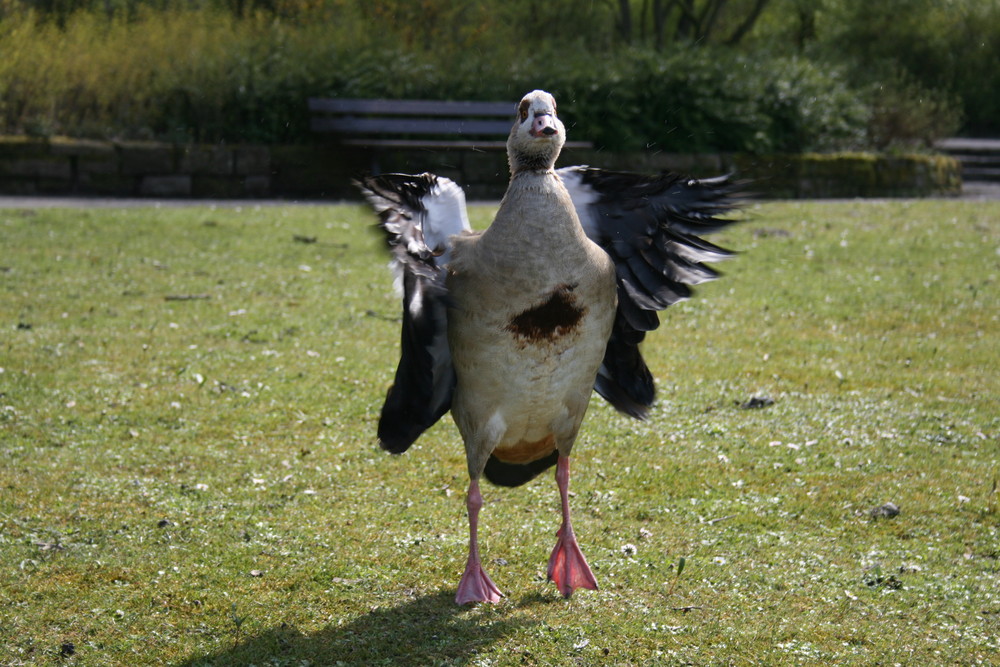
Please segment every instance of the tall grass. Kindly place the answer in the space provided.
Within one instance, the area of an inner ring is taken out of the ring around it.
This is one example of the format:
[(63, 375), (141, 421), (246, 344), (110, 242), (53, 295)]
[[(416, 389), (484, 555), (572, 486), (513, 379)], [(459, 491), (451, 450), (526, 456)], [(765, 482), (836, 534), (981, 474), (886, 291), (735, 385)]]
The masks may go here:
[(82, 11), (71, 16), (62, 28), (51, 22), (38, 21), (31, 13), (20, 14), (0, 22), (0, 40), (4, 57), (0, 59), (0, 92), (5, 132), (37, 134), (64, 133), (84, 136), (167, 137), (198, 140), (215, 139), (240, 108), (266, 103), (280, 85), (296, 89), (312, 63), (322, 63), (331, 49), (308, 27), (292, 28), (279, 21), (260, 16), (238, 20), (227, 12), (208, 10), (143, 11), (133, 18), (110, 18)]
[[(292, 22), (262, 14), (238, 18), (228, 12), (211, 9), (152, 10), (147, 7), (130, 17), (77, 12), (62, 25), (38, 20), (29, 12), (0, 21), (0, 40), (5, 58), (0, 59), (0, 96), (6, 132), (64, 133), (88, 136), (160, 137), (201, 140), (229, 138), (227, 128), (234, 125), (248, 142), (260, 138), (279, 140), (306, 125), (294, 112), (304, 108), (304, 90), (337, 77), (337, 66), (363, 43), (352, 19)], [(295, 128), (282, 129), (291, 120), (298, 124)]]

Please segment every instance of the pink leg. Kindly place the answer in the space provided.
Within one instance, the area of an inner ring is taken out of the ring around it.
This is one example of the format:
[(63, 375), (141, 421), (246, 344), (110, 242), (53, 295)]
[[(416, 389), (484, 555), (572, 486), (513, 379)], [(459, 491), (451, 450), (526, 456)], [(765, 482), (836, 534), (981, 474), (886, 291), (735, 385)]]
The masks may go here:
[(479, 487), (478, 480), (473, 479), (470, 483), (467, 500), (470, 530), (469, 556), (465, 570), (458, 587), (456, 598), (456, 603), (462, 605), (472, 602), (488, 602), (497, 603), (503, 595), (482, 568), (478, 548), (478, 516), (483, 503)]
[(558, 538), (557, 543), (551, 554), (548, 567), (548, 578), (555, 583), (564, 597), (569, 598), (576, 588), (598, 589), (596, 580), (577, 543), (571, 524), (568, 498), (569, 470), (569, 458), (560, 456), (557, 463), (556, 478), (561, 498), (563, 522), (557, 534)]

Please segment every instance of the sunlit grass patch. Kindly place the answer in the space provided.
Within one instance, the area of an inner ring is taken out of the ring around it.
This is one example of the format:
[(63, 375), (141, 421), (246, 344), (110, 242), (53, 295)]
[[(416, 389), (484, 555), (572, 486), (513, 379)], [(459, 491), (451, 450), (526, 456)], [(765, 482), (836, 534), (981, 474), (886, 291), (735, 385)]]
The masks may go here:
[[(552, 664), (939, 663), (988, 664), (1000, 650), (998, 380), (1000, 206), (976, 202), (771, 203), (750, 209), (750, 222), (716, 240), (742, 253), (693, 299), (671, 309), (644, 349), (659, 382), (659, 400), (648, 422), (630, 421), (595, 399), (578, 443), (572, 491), (576, 531), (602, 588), (563, 601), (543, 578), (558, 521), (556, 489), (548, 476), (516, 490), (485, 488), (482, 535), (485, 562), (507, 598), (495, 607), (455, 609), (451, 600), (466, 556), (465, 464), (458, 432), (444, 419), (401, 458), (384, 455), (374, 443), (375, 420), (396, 361), (400, 310), (368, 212), (356, 206), (0, 211), (0, 605), (0, 663), (16, 665), (65, 661), (87, 664)], [(890, 501), (900, 509), (896, 517), (872, 512)], [(489, 222), (490, 209), (474, 209), (476, 224)]]

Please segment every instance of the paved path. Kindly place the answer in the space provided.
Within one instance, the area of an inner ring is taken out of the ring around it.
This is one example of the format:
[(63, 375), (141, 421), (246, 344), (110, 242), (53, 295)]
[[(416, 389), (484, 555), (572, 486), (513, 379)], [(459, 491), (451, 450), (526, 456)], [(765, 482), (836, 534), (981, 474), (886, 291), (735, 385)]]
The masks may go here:
[[(269, 199), (235, 200), (124, 198), (37, 196), (8, 196), (0, 195), (0, 209), (77, 208), (112, 208), (151, 207), (156, 208), (201, 206), (210, 208), (247, 209), (280, 206), (325, 206), (341, 204), (346, 202), (333, 200), (291, 200)], [(962, 198), (974, 200), (1000, 200), (1000, 182), (965, 182), (963, 186)], [(496, 202), (469, 201), (470, 204), (487, 204), (496, 205)]]
[(984, 138), (968, 138), (959, 137), (953, 138), (941, 139), (934, 143), (934, 148), (943, 151), (993, 151), (1000, 152), (1000, 139)]
[(961, 164), (963, 178), (967, 184), (966, 188), (980, 198), (993, 196), (1000, 184), (1000, 139), (990, 138), (958, 138), (939, 139), (934, 148), (956, 159)]
[(57, 208), (117, 208), (150, 207), (154, 208), (200, 206), (215, 208), (257, 208), (275, 206), (321, 206), (337, 204), (343, 202), (333, 201), (262, 199), (244, 200), (180, 199), (80, 197), (68, 196), (8, 196), (0, 195), (0, 209)]
[(963, 182), (962, 199), (995, 200), (1000, 200), (1000, 182)]

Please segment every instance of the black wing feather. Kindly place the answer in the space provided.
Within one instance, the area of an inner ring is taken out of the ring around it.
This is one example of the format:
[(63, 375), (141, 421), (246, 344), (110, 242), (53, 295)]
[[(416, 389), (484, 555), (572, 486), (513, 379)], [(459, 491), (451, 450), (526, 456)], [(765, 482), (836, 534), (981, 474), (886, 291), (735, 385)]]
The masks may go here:
[[(450, 409), (455, 382), (455, 374), (447, 344), (447, 313), (449, 301), (445, 284), (446, 271), (442, 257), (449, 249), (442, 239), (450, 231), (457, 232), (466, 227), (463, 194), (451, 181), (431, 175), (385, 174), (355, 182), (379, 215), (380, 224), (393, 257), (393, 267), (401, 284), (403, 295), (403, 322), (401, 332), (401, 355), (394, 380), (381, 411), (378, 429), (379, 444), (390, 452), (401, 453)], [(448, 199), (447, 206), (436, 206), (433, 212), (428, 209), (428, 201)], [(433, 244), (427, 240), (435, 236)]]
[(644, 418), (655, 396), (655, 392), (653, 378), (640, 353), (639, 346), (646, 334), (631, 328), (623, 318), (617, 318), (611, 336), (608, 342), (604, 359), (595, 382), (595, 390), (618, 410), (635, 418)]
[(619, 300), (615, 323), (595, 385), (596, 391), (622, 412), (640, 418), (645, 417), (655, 395), (653, 378), (638, 348), (646, 333), (659, 327), (657, 312), (692, 295), (691, 286), (716, 278), (720, 274), (702, 262), (726, 259), (731, 252), (701, 239), (698, 235), (716, 232), (736, 221), (728, 216), (739, 206), (735, 186), (726, 178), (694, 180), (671, 174), (650, 176), (582, 167), (570, 167), (558, 170), (570, 193), (587, 235), (607, 252), (616, 264)]

